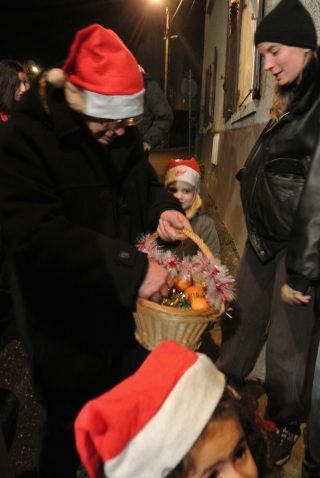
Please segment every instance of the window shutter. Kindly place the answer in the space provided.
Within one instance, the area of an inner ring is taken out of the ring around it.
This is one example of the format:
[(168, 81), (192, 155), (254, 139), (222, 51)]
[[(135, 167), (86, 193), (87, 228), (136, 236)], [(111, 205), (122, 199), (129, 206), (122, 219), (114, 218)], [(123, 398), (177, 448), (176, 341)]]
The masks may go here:
[(244, 0), (229, 0), (228, 25), (227, 46), (225, 75), (223, 88), (225, 92), (224, 97), (224, 117), (229, 118), (237, 110), (237, 101), (239, 96), (238, 89), (238, 81), (239, 61), (240, 51), (241, 29), (242, 12)]

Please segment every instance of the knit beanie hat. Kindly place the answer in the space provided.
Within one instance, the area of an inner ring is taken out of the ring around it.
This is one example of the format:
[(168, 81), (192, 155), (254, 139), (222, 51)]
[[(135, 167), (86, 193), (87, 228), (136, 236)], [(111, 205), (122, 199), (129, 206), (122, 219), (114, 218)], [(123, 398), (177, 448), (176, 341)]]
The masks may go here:
[(267, 15), (263, 19), (258, 26), (255, 35), (255, 43), (256, 45), (262, 42), (274, 42), (289, 46), (293, 46), (315, 50), (317, 47), (317, 36), (314, 23), (309, 13), (299, 0), (281, 0), (279, 4)]
[(165, 341), (153, 350), (136, 373), (99, 397), (88, 402), (80, 412), (75, 422), (75, 432), (77, 449), (83, 465), (91, 478), (102, 476), (110, 478), (165, 478), (189, 451), (205, 427), (221, 398), (225, 385), (225, 377), (206, 355), (194, 352), (172, 341)]
[(195, 188), (197, 193), (201, 192), (200, 191), (200, 187), (201, 173), (198, 165), (195, 159), (196, 158), (192, 158), (188, 160), (180, 159), (170, 159), (168, 165), (165, 178), (165, 184), (166, 188), (170, 183), (177, 181), (182, 181), (186, 182), (191, 185)]
[(143, 105), (144, 89), (142, 77), (137, 62), (134, 57), (121, 40), (116, 33), (97, 24), (93, 24), (77, 32), (70, 48), (69, 54), (61, 70), (56, 68), (48, 72), (46, 79), (57, 87), (65, 87), (65, 95), (70, 107), (78, 112), (97, 118), (112, 119), (121, 119), (139, 116), (143, 113)]

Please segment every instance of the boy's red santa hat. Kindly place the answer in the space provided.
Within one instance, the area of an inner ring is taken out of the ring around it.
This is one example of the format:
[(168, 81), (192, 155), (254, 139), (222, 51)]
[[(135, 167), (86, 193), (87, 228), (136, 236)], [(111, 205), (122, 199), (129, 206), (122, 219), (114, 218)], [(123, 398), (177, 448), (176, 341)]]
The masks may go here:
[(168, 341), (159, 345), (148, 357), (136, 373), (103, 395), (88, 402), (80, 412), (75, 422), (76, 444), (82, 463), (92, 478), (103, 476), (110, 478), (164, 478), (176, 467), (192, 447), (206, 425), (220, 400), (225, 386), (225, 378), (206, 355), (193, 352), (174, 342)]
[(187, 183), (191, 185), (195, 188), (197, 193), (201, 192), (200, 191), (201, 172), (195, 158), (192, 158), (188, 160), (184, 159), (172, 159), (172, 157), (169, 161), (166, 173), (165, 180), (165, 185), (166, 187), (170, 184), (177, 181), (182, 181)]
[(93, 24), (77, 32), (70, 48), (69, 54), (61, 70), (56, 68), (51, 70), (47, 73), (47, 80), (57, 87), (64, 87), (66, 98), (71, 108), (92, 117), (107, 119), (116, 119), (133, 118), (139, 116), (143, 113), (143, 103), (144, 91), (143, 80), (137, 63), (134, 57), (121, 40), (116, 33), (97, 24)]

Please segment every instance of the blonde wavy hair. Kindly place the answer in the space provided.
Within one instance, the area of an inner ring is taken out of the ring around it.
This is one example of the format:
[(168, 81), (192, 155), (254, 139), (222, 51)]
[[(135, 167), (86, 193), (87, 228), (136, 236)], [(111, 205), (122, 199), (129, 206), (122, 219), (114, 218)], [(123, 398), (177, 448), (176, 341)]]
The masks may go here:
[(187, 219), (191, 219), (196, 213), (202, 205), (202, 200), (197, 192), (195, 192), (195, 195), (194, 200), (191, 206), (185, 210), (186, 215)]
[[(287, 107), (291, 101), (293, 97), (293, 93), (291, 87), (287, 85), (282, 86), (277, 84), (275, 86), (272, 107), (271, 105), (270, 112), (270, 117), (273, 122), (277, 122), (281, 115), (283, 115)], [(317, 58), (317, 53), (314, 49), (306, 54), (304, 69), (310, 61), (312, 57)]]

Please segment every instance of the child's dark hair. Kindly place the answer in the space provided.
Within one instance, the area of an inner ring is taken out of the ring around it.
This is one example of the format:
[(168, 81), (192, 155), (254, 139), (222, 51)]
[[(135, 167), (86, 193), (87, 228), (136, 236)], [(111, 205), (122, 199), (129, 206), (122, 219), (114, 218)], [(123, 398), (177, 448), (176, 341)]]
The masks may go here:
[[(207, 425), (211, 422), (219, 418), (225, 419), (232, 418), (238, 419), (244, 431), (248, 446), (258, 469), (259, 478), (264, 478), (269, 476), (275, 473), (275, 467), (271, 465), (267, 433), (262, 426), (259, 418), (255, 412), (255, 407), (251, 398), (244, 395), (242, 396), (237, 392), (227, 386)], [(190, 451), (181, 461), (167, 476), (167, 478), (186, 478), (194, 468), (194, 462)], [(193, 447), (201, 441), (206, 438), (209, 433), (208, 426), (206, 426), (196, 441)]]

